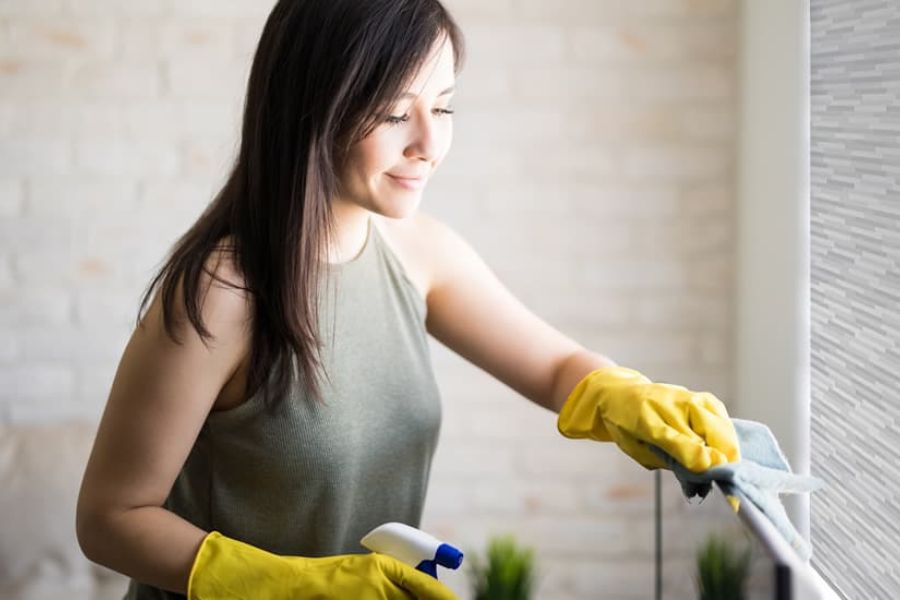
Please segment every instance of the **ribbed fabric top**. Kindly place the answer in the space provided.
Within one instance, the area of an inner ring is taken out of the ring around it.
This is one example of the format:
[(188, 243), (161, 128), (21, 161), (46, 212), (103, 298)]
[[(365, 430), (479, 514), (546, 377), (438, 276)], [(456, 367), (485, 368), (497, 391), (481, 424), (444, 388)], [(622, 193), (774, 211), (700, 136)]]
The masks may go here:
[[(432, 369), (425, 328), (426, 304), (370, 218), (365, 246), (351, 262), (335, 264), (320, 297), (320, 332), (323, 338), (322, 360), (330, 378), (323, 378), (322, 394), (327, 406), (316, 405), (300, 384), (295, 365), (290, 394), (281, 400), (274, 415), (264, 409), (261, 390), (237, 407), (209, 414), (164, 506), (204, 530), (212, 530), (278, 554), (315, 557), (368, 551), (358, 541), (374, 527), (392, 520), (419, 527), (441, 421), (440, 395)], [(125, 599), (185, 598), (132, 580)]]

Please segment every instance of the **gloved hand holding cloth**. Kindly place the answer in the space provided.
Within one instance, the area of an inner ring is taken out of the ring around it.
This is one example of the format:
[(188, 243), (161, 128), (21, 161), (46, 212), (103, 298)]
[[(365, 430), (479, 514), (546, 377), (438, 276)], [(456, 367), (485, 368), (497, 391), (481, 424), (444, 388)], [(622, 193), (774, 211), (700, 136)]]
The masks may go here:
[(457, 596), (446, 586), (436, 579), (389, 555), (375, 552), (318, 557), (284, 556), (272, 553), (224, 535), (217, 531), (212, 531), (203, 539), (191, 569), (187, 589), (187, 600), (268, 600), (339, 599), (352, 598), (362, 600), (388, 599), (405, 600), (457, 600)]
[(740, 447), (734, 426), (723, 403), (710, 392), (693, 392), (682, 386), (654, 382), (636, 370), (616, 365), (593, 370), (580, 381), (570, 393), (558, 417), (557, 426), (560, 433), (569, 438), (587, 438), (599, 441), (614, 441), (618, 447), (648, 470), (669, 468), (666, 462), (650, 449), (650, 445), (656, 445), (692, 472), (702, 472), (714, 466), (740, 461)]

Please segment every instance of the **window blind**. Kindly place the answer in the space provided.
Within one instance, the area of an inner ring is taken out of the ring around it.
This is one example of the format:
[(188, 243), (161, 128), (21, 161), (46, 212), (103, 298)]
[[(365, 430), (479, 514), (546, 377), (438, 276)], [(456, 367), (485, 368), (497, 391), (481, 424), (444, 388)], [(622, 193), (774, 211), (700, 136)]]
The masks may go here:
[(829, 483), (810, 497), (810, 533), (814, 551), (811, 563), (844, 598), (900, 598), (900, 330), (900, 3), (896, 0), (856, 1), (810, 0), (810, 251), (811, 471)]

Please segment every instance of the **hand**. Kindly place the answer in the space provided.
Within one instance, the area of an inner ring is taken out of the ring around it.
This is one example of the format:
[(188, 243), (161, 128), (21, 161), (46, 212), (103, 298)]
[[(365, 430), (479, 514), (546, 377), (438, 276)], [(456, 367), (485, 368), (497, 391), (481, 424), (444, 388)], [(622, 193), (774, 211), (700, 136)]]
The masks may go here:
[(570, 438), (589, 438), (599, 441), (614, 441), (623, 451), (649, 470), (666, 468), (665, 462), (653, 453), (648, 444), (657, 446), (691, 471), (702, 472), (713, 466), (740, 460), (739, 444), (735, 429), (722, 402), (709, 392), (693, 392), (681, 386), (653, 382), (637, 371), (619, 365), (597, 369), (585, 376), (574, 388), (560, 412), (557, 425), (561, 434)]
[(213, 530), (203, 539), (190, 573), (187, 589), (187, 600), (270, 600), (339, 599), (352, 598), (362, 600), (458, 600), (452, 591), (436, 579), (388, 555), (380, 553), (350, 554), (320, 557), (281, 556), (227, 537)]

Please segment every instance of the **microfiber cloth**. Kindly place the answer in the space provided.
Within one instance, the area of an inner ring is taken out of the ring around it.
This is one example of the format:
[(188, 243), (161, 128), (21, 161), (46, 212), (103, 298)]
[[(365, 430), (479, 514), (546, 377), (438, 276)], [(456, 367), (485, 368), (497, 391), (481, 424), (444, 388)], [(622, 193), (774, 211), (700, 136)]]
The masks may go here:
[[(737, 435), (741, 456), (741, 461), (716, 466), (700, 473), (690, 471), (657, 446), (650, 445), (651, 450), (663, 459), (676, 476), (687, 499), (699, 495), (703, 500), (711, 489), (713, 481), (718, 481), (727, 497), (735, 487), (765, 514), (785, 539), (795, 550), (802, 560), (808, 561), (812, 554), (811, 549), (790, 521), (779, 498), (779, 493), (800, 493), (813, 491), (824, 486), (824, 482), (819, 478), (793, 473), (772, 432), (765, 424), (749, 420), (732, 418)], [(740, 499), (730, 496), (729, 501), (736, 513), (739, 508)]]

